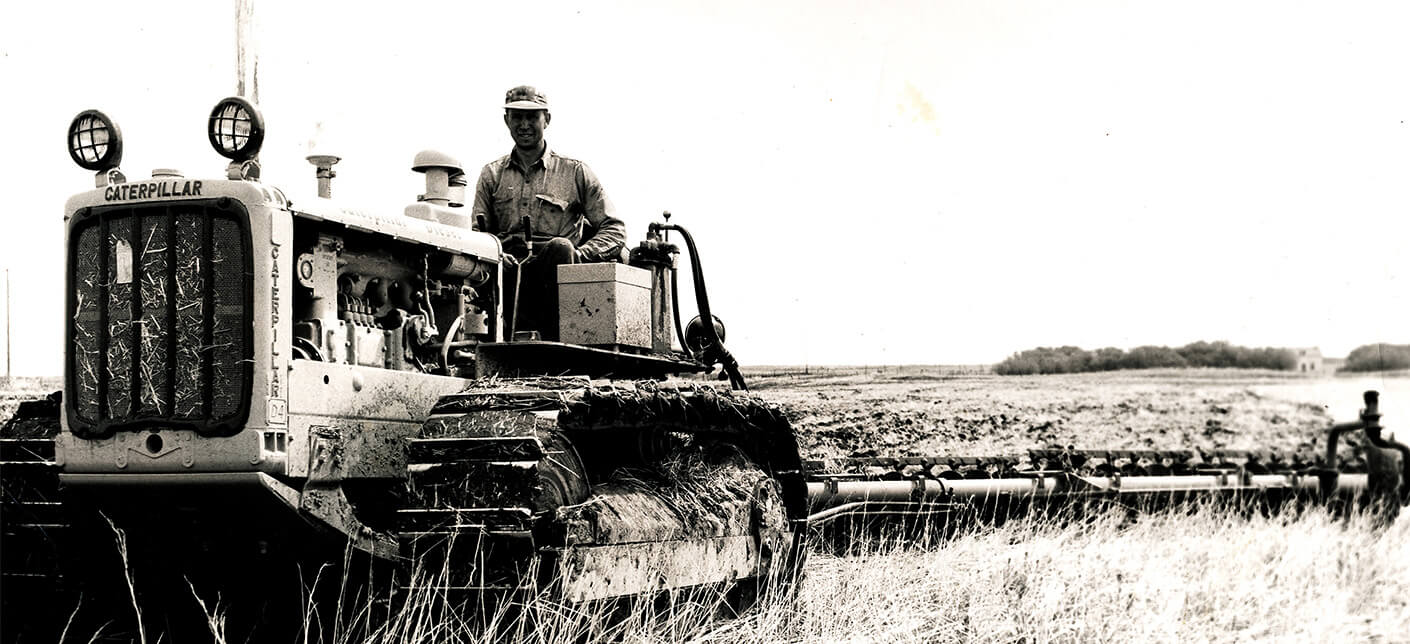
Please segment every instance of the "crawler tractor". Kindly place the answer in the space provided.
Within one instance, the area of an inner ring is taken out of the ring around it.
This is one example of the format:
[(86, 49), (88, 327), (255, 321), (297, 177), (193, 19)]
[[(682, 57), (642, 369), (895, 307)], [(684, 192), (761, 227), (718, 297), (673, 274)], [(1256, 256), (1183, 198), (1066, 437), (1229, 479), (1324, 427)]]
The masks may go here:
[[(66, 204), (66, 344), (63, 392), (24, 404), (0, 432), (0, 641), (52, 641), (80, 594), (77, 622), (121, 629), (204, 633), (202, 602), (227, 604), (231, 626), (256, 639), (287, 636), (270, 626), (299, 608), (323, 561), (393, 570), (397, 592), (464, 598), (468, 606), (540, 591), (574, 604), (716, 585), (744, 599), (772, 580), (789, 585), (801, 567), (809, 542), (831, 542), (880, 523), (907, 528), (949, 527), (1112, 500), (1132, 508), (1210, 496), (1254, 498), (1267, 507), (1295, 500), (1347, 502), (1377, 496), (1399, 507), (1406, 463), (1359, 469), (1338, 456), (1338, 437), (1358, 430), (1376, 447), (1410, 451), (1381, 437), (1377, 399), (1369, 392), (1361, 420), (1329, 430), (1325, 453), (1296, 455), (1040, 450), (1005, 458), (880, 458), (831, 463), (804, 462), (783, 411), (749, 394), (709, 304), (695, 240), (666, 215), (630, 253), (629, 262), (559, 266), (556, 328), (518, 329), (518, 255), (464, 210), (464, 175), (456, 160), (430, 150), (417, 155), (412, 169), (425, 175), (426, 193), (398, 214), (348, 208), (330, 199), (336, 156), (314, 155), (319, 198), (297, 203), (260, 179), (261, 114), (243, 98), (218, 102), (208, 121), (208, 142), (230, 161), (222, 177), (192, 180), (171, 169), (130, 181), (119, 168), (124, 140), (114, 121), (98, 111), (80, 113), (66, 137), (73, 160), (95, 174), (95, 189), (79, 193)], [(681, 325), (673, 233), (686, 247), (698, 316)], [(709, 373), (718, 365), (733, 390), (666, 376)], [(512, 246), (530, 252), (539, 240), (526, 231)]]
[[(54, 627), (36, 624), (55, 588), (89, 593), (88, 611), (107, 617), (131, 613), (134, 594), (151, 629), (167, 629), (182, 611), (201, 616), (195, 598), (229, 600), (237, 620), (243, 593), (260, 599), (245, 621), (258, 625), (282, 605), (299, 615), (299, 592), (319, 570), (305, 565), (291, 592), (277, 596), (272, 577), (301, 563), (359, 558), (446, 573), (403, 577), (400, 589), (470, 597), (546, 588), (575, 603), (705, 585), (752, 589), (772, 571), (797, 568), (807, 509), (803, 467), (789, 426), (776, 406), (693, 381), (662, 383), (667, 375), (707, 372), (717, 363), (736, 385), (744, 384), (708, 302), (694, 240), (667, 215), (630, 254), (630, 262), (559, 266), (558, 329), (516, 329), (518, 258), (464, 210), (464, 175), (455, 160), (430, 150), (417, 155), (412, 170), (425, 174), (426, 194), (397, 214), (341, 207), (329, 198), (336, 157), (315, 156), (320, 198), (297, 204), (259, 178), (264, 122), (253, 103), (230, 97), (210, 113), (208, 140), (229, 162), (222, 178), (190, 179), (171, 169), (131, 181), (119, 169), (124, 141), (116, 124), (99, 111), (76, 116), (67, 137), (73, 161), (96, 174), (95, 189), (77, 194), (66, 203), (66, 342), (63, 395), (25, 404), (3, 433), (4, 638)], [(676, 299), (674, 233), (689, 253), (700, 317), (682, 328)], [(524, 232), (513, 246), (530, 251), (539, 240)]]

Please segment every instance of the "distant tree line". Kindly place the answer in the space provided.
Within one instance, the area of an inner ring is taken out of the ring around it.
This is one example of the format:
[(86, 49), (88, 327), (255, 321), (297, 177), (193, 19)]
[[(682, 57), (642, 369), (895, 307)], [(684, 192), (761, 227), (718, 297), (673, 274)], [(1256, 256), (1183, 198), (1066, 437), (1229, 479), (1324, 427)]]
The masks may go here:
[[(1139, 346), (1128, 351), (1117, 348), (1103, 348), (1091, 351), (1072, 346), (1052, 348), (1041, 347), (1016, 353), (995, 366), (993, 371), (1000, 375), (1014, 375), (1068, 373), (1171, 367), (1252, 368), (1283, 370), (1294, 370), (1298, 361), (1291, 350), (1276, 348), (1252, 348), (1231, 345), (1225, 342), (1207, 342), (1199, 341), (1177, 348), (1162, 346)], [(1410, 360), (1410, 350), (1405, 356)]]
[(1359, 372), (1410, 369), (1410, 345), (1398, 345), (1378, 343), (1365, 345), (1356, 348), (1348, 356), (1345, 363), (1339, 371)]

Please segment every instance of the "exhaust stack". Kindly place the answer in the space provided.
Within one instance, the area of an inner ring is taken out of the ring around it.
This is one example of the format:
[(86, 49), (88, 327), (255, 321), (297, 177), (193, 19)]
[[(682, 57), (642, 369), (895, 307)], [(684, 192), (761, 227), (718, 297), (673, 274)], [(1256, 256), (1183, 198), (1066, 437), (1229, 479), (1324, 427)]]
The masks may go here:
[(314, 154), (306, 157), (307, 161), (317, 168), (316, 172), (318, 191), (318, 197), (327, 199), (331, 197), (331, 180), (336, 176), (336, 172), (331, 168), (341, 160), (339, 156), (323, 154)]
[[(451, 206), (451, 177), (457, 175), (463, 176), (463, 171), (458, 160), (443, 153), (433, 150), (425, 150), (415, 155), (412, 170), (425, 174), (426, 190), (425, 194), (419, 196), (418, 201), (424, 201), (439, 206)], [(462, 177), (461, 186), (461, 201), (463, 201), (464, 182)]]

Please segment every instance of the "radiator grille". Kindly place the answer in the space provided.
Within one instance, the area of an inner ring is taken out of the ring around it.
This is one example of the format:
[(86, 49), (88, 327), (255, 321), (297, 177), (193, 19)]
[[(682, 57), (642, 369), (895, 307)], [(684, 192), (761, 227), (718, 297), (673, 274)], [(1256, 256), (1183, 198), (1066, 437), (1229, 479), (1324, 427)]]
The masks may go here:
[(125, 429), (155, 426), (190, 428), (209, 434), (227, 435), (239, 431), (247, 416), (252, 373), (250, 326), (252, 272), (247, 217), (238, 203), (221, 200), (222, 208), (211, 202), (181, 202), (125, 208), (95, 209), (76, 222), (72, 235), (69, 343), (70, 426), (79, 434), (102, 435)]

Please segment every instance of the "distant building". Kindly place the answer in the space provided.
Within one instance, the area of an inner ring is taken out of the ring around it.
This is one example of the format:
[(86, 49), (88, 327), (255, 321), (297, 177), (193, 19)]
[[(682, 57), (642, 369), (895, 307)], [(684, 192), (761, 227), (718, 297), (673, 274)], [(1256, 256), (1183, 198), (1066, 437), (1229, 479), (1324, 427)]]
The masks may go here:
[(1290, 349), (1293, 353), (1297, 360), (1295, 371), (1302, 373), (1319, 373), (1325, 371), (1324, 359), (1319, 349), (1314, 347), (1312, 348), (1296, 348)]

